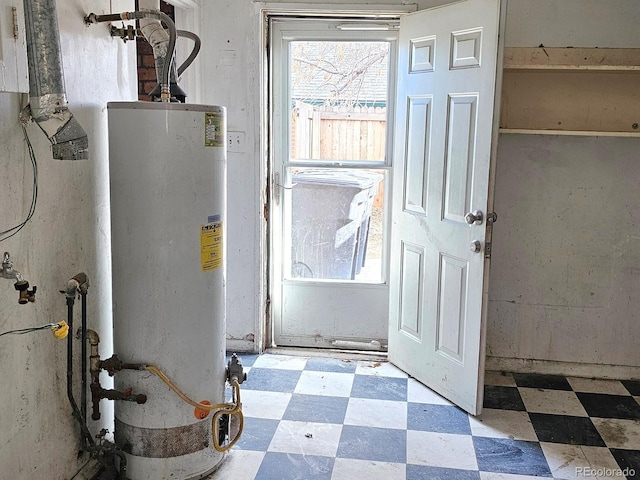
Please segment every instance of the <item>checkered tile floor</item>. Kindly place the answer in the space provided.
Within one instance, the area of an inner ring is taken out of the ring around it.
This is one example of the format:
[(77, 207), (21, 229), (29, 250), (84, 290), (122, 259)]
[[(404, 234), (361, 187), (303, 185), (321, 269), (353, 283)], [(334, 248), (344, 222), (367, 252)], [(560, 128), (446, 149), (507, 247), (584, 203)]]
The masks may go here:
[(640, 477), (640, 381), (610, 381), (535, 375), (487, 372), (483, 415), (473, 418), (388, 363), (272, 354), (259, 356), (240, 356), (249, 373), (242, 392), (245, 427), (243, 436), (211, 479), (317, 480), (530, 480), (534, 478), (575, 479), (615, 479)]

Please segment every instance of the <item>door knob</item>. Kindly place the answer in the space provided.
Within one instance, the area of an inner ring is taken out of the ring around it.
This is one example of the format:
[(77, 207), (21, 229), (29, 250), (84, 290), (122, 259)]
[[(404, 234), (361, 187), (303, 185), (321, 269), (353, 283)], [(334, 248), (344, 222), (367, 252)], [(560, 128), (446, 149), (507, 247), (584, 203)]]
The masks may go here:
[(467, 224), (471, 225), (473, 224), (478, 225), (482, 224), (483, 219), (483, 215), (481, 211), (477, 210), (476, 211), (470, 212), (465, 215), (465, 220)]
[(477, 240), (476, 240), (472, 242), (471, 242), (469, 246), (471, 251), (474, 253), (477, 253), (481, 251), (481, 246), (482, 248), (481, 242)]

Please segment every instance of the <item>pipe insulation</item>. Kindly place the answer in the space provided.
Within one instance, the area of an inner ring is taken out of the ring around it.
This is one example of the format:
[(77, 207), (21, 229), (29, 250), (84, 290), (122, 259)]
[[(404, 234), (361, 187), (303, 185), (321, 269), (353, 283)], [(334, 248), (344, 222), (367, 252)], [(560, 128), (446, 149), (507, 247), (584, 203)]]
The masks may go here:
[(55, 159), (67, 160), (88, 159), (88, 141), (87, 134), (68, 108), (64, 83), (58, 24), (55, 0), (24, 0), (24, 5), (30, 96), (30, 107), (31, 116), (47, 136), (52, 144), (53, 155)]

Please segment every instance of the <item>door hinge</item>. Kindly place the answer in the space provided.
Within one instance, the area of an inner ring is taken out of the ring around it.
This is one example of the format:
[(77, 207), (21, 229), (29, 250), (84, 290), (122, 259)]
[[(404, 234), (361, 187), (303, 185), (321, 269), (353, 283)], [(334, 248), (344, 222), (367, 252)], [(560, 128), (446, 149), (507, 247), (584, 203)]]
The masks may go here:
[[(265, 330), (266, 332), (270, 331), (271, 313), (271, 299), (269, 294), (266, 295), (265, 304), (265, 324), (266, 328)], [(270, 337), (270, 334), (266, 336)]]
[(19, 36), (19, 27), (18, 20), (17, 7), (12, 7), (13, 27), (13, 35), (15, 40), (17, 40)]
[(491, 258), (492, 252), (492, 242), (486, 242), (485, 245), (485, 258)]
[(268, 201), (264, 203), (263, 208), (263, 214), (265, 221), (269, 221), (269, 203)]
[(279, 205), (280, 199), (280, 173), (275, 171), (272, 184), (272, 193), (274, 201), (276, 206)]

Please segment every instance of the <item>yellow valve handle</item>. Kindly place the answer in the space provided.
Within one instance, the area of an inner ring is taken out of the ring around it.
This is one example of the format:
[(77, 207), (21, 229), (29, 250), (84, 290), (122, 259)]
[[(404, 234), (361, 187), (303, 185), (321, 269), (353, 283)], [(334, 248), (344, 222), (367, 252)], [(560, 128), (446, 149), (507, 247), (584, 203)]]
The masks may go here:
[(59, 339), (63, 339), (67, 337), (69, 331), (69, 327), (67, 323), (65, 321), (61, 321), (51, 327), (55, 338)]

